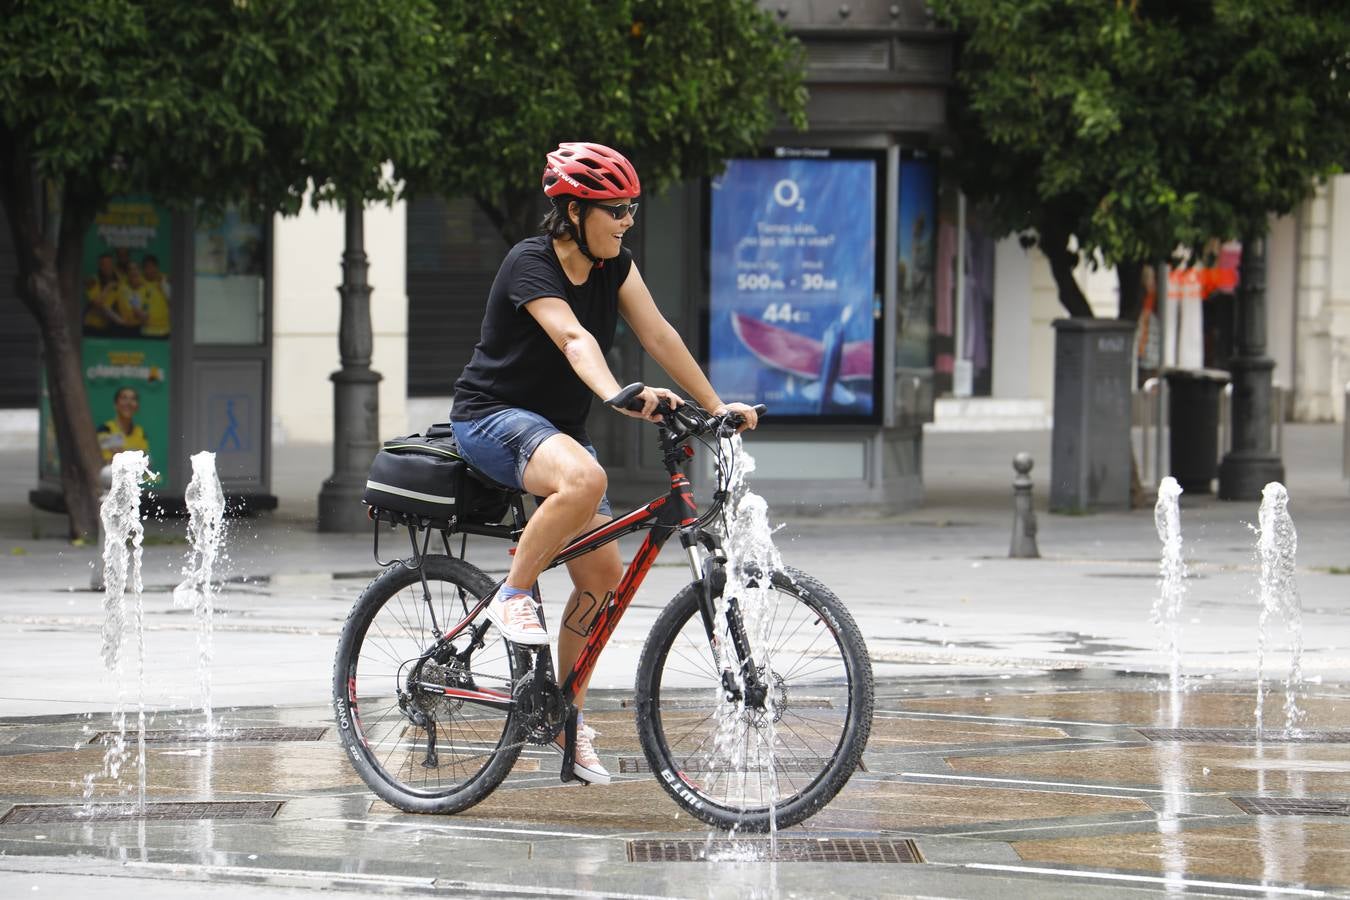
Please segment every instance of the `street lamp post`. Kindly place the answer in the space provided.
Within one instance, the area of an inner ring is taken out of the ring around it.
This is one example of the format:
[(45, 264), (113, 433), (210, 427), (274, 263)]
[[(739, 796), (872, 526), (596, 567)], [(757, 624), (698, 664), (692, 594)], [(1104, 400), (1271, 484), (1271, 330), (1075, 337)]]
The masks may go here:
[(373, 345), (370, 305), (371, 288), (367, 281), (368, 259), (364, 250), (363, 233), (363, 205), (359, 198), (348, 199), (345, 211), (346, 245), (343, 257), (343, 282), (339, 289), (341, 300), (339, 343), (342, 368), (329, 376), (334, 383), (334, 472), (324, 483), (319, 496), (318, 527), (321, 532), (349, 532), (366, 530), (370, 525), (361, 501), (370, 463), (378, 449), (379, 396), (377, 389), (382, 376), (370, 368)]
[(1263, 235), (1244, 237), (1236, 314), (1234, 355), (1230, 362), (1233, 389), (1232, 400), (1232, 450), (1224, 457), (1219, 470), (1219, 498), (1229, 500), (1260, 500), (1265, 485), (1273, 481), (1284, 482), (1285, 472), (1281, 457), (1272, 449), (1270, 419), (1274, 361), (1266, 356), (1265, 261), (1265, 239)]

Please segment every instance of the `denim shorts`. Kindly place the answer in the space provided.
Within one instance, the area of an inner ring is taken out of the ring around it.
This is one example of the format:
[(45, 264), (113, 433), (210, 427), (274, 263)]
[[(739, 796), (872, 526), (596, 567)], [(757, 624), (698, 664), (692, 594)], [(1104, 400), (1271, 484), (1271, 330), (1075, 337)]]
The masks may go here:
[[(535, 450), (547, 439), (562, 432), (541, 415), (518, 408), (510, 408), (489, 415), (481, 419), (452, 422), (453, 430), (463, 456), (471, 465), (499, 483), (523, 491), (523, 473)], [(597, 513), (612, 517), (612, 509), (607, 496), (602, 496)], [(581, 446), (598, 461), (595, 448), (588, 443)], [(535, 497), (540, 503), (545, 498)]]

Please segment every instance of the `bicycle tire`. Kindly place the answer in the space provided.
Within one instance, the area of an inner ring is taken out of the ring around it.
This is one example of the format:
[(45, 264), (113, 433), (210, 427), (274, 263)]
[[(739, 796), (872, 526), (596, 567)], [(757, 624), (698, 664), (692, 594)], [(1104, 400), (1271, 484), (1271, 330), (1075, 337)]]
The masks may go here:
[[(378, 797), (401, 810), (414, 813), (456, 813), (477, 804), (495, 789), (509, 773), (523, 748), (515, 713), (442, 697), (423, 691), (418, 700), (434, 710), (436, 753), (426, 752), (429, 729), (410, 720), (389, 693), (405, 686), (407, 666), (436, 641), (437, 633), (458, 623), (478, 599), (492, 590), (495, 584), (485, 573), (463, 559), (431, 554), (422, 561), (439, 629), (432, 629), (419, 571), (397, 562), (371, 581), (355, 603), (342, 629), (334, 664), (333, 697), (339, 737), (355, 770)], [(438, 674), (448, 683), (509, 693), (528, 665), (528, 653), (502, 639), (494, 626), (484, 632), (485, 646), (474, 654), (468, 672), (443, 667)]]
[[(874, 698), (870, 661), (864, 641), (853, 619), (835, 595), (815, 579), (791, 568), (773, 573), (773, 594), (789, 599), (789, 609), (780, 629), (775, 618), (768, 627), (769, 640), (751, 640), (751, 653), (775, 681), (782, 675), (782, 685), (774, 689), (773, 755), (740, 773), (713, 758), (708, 748), (707, 722), (721, 711), (722, 747), (733, 746), (741, 723), (748, 747), (752, 730), (758, 735), (768, 727), (741, 708), (727, 722), (728, 709), (700, 613), (701, 582), (687, 585), (659, 616), (641, 654), (635, 694), (637, 729), (647, 762), (661, 785), (682, 808), (712, 826), (762, 832), (799, 823), (831, 801), (856, 770), (870, 734)], [(832, 640), (845, 684), (833, 684), (824, 662), (828, 649), (819, 643), (827, 634)], [(789, 642), (803, 648), (801, 658), (810, 660), (804, 675), (818, 674), (815, 681), (789, 684), (787, 678), (803, 665), (792, 660)], [(749, 786), (747, 771), (775, 773), (767, 790), (759, 774), (757, 792)], [(690, 654), (702, 650), (708, 667), (700, 673), (678, 667), (698, 664)], [(767, 754), (742, 752), (742, 761)], [(771, 647), (767, 664), (762, 659), (764, 646)], [(831, 739), (827, 729), (837, 728), (838, 739)], [(790, 789), (785, 796), (778, 790), (785, 781)], [(692, 689), (679, 684), (683, 680), (695, 682)]]

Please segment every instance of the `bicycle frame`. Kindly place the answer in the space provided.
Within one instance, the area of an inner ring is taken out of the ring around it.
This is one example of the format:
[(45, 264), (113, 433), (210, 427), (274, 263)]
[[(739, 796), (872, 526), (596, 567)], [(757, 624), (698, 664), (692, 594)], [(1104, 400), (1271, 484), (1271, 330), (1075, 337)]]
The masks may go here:
[[(546, 568), (552, 569), (639, 530), (649, 531), (624, 573), (608, 604), (596, 614), (580, 654), (560, 687), (563, 695), (569, 705), (575, 698), (577, 684), (586, 682), (600, 655), (664, 545), (677, 530), (696, 580), (708, 574), (699, 550), (700, 543), (714, 554), (711, 559), (721, 561), (720, 548), (713, 538), (703, 533), (703, 524), (715, 514), (724, 498), (722, 492), (715, 493), (713, 509), (700, 518), (691, 484), (679, 466), (693, 457), (693, 448), (677, 446), (663, 430), (663, 445), (671, 480), (668, 494), (657, 498), (578, 537), (555, 556)], [(420, 682), (422, 689), (500, 709), (511, 709), (516, 703), (510, 696), (493, 691), (462, 689)], [(430, 656), (474, 624), (491, 597), (482, 598), (459, 623), (446, 632), (426, 655)], [(499, 537), (518, 537), (520, 530), (497, 526), (480, 526), (468, 532)]]

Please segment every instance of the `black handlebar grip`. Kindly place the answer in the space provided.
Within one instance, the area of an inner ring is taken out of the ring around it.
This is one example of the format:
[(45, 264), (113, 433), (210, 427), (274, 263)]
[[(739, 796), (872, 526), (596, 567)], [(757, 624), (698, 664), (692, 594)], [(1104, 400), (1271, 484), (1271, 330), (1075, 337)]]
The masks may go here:
[(643, 405), (640, 401), (634, 402), (646, 387), (643, 383), (637, 382), (628, 385), (613, 397), (605, 401), (607, 405), (620, 409), (627, 409), (631, 411), (641, 411)]

